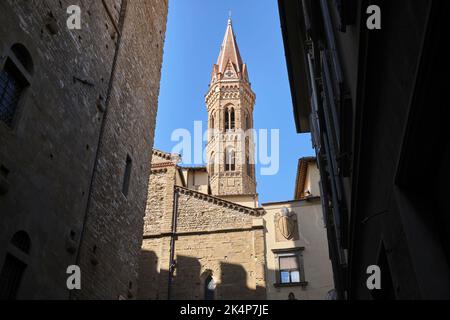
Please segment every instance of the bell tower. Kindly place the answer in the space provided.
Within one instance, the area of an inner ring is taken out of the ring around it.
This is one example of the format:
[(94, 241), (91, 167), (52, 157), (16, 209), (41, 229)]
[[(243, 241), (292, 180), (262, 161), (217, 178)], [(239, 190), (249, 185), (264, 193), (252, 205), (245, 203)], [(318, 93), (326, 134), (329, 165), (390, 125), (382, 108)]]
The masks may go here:
[(232, 22), (230, 17), (217, 62), (213, 67), (210, 85), (205, 100), (208, 113), (208, 123), (209, 133), (207, 147), (207, 166), (212, 194), (218, 196), (247, 195), (256, 195), (256, 186), (253, 129), (253, 112), (256, 97), (251, 88), (248, 76), (246, 64), (242, 61), (233, 30)]

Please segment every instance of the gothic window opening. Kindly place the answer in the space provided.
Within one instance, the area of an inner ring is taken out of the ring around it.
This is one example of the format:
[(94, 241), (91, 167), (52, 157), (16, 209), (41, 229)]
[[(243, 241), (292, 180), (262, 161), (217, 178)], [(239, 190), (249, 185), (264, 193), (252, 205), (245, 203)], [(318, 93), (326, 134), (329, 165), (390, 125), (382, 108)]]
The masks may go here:
[(17, 298), (17, 294), (24, 272), (26, 268), (26, 264), (14, 256), (8, 253), (6, 256), (4, 264), (2, 270), (0, 274), (0, 300), (14, 300)]
[(225, 111), (225, 130), (228, 130), (229, 128), (229, 122), (230, 124), (229, 117), (229, 113), (227, 108)]
[(234, 108), (226, 108), (225, 111), (225, 129), (226, 131), (235, 129), (235, 112)]
[[(7, 253), (5, 259), (2, 269), (0, 272), (0, 300), (14, 300), (17, 298), (17, 294), (20, 287), (21, 283), (27, 264), (20, 260), (20, 259), (9, 253)], [(31, 246), (31, 241), (27, 233), (23, 231), (18, 231), (12, 238), (10, 244), (25, 254), (29, 254)]]
[(235, 151), (232, 149), (230, 148), (226, 150), (225, 161), (225, 171), (235, 171), (236, 167), (235, 166)]
[(246, 155), (247, 172), (247, 173), (250, 178), (252, 177), (252, 170), (249, 157), (250, 156)]
[(230, 123), (231, 121), (230, 125), (230, 129), (233, 130), (235, 129), (235, 112), (233, 108), (231, 108), (230, 113), (230, 120), (231, 118)]
[(215, 293), (216, 285), (212, 276), (208, 276), (205, 281), (205, 285), (204, 289), (205, 297), (204, 295), (205, 300), (214, 300), (215, 298)]
[(10, 53), (8, 55), (0, 72), (0, 121), (4, 122), (7, 126), (12, 127), (18, 105), (25, 89), (29, 86), (29, 81), (33, 68), (32, 58), (24, 46), (19, 44), (16, 44), (11, 47)]
[(33, 72), (33, 62), (30, 54), (26, 48), (26, 47), (21, 44), (17, 43), (11, 47), (11, 51), (14, 56), (25, 70), (31, 75)]

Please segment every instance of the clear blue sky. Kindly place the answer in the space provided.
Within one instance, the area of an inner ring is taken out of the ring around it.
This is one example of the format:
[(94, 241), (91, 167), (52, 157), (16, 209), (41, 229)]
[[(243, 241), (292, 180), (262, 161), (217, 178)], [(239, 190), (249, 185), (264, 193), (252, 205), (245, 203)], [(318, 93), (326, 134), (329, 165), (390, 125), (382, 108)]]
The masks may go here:
[(280, 169), (277, 175), (263, 177), (257, 167), (257, 189), (261, 203), (267, 202), (289, 200), (293, 198), (297, 164), (299, 157), (314, 155), (309, 134), (296, 134), (290, 92), (277, 4), (277, 0), (170, 0), (168, 21), (166, 37), (155, 141), (155, 147), (169, 153), (177, 143), (170, 140), (174, 129), (183, 128), (193, 132), (194, 121), (204, 121), (203, 127), (207, 127), (207, 114), (203, 96), (207, 91), (213, 65), (217, 60), (227, 23), (228, 11), (232, 11), (233, 26), (242, 58), (247, 65), (252, 88), (257, 96), (254, 115), (255, 129), (280, 129)]

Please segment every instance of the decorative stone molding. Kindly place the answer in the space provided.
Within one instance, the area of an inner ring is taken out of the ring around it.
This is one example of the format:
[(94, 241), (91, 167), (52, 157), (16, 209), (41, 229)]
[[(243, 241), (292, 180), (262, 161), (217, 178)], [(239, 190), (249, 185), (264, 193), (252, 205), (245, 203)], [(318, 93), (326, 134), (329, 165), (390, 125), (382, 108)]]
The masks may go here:
[(244, 213), (253, 216), (257, 216), (257, 217), (261, 216), (265, 214), (264, 208), (260, 208), (254, 209), (255, 208), (246, 207), (236, 203), (232, 202), (213, 196), (209, 195), (179, 186), (175, 186), (174, 188), (176, 192), (183, 194), (188, 195), (201, 200), (211, 202), (222, 207), (232, 209), (238, 212)]

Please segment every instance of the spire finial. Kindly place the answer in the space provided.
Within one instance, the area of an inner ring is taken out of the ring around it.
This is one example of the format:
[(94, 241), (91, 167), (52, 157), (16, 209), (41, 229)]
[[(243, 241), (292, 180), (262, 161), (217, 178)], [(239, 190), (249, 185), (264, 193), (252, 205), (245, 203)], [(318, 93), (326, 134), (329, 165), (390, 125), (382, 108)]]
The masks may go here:
[(233, 11), (229, 10), (229, 14), (228, 23), (230, 26), (232, 23), (232, 12)]

